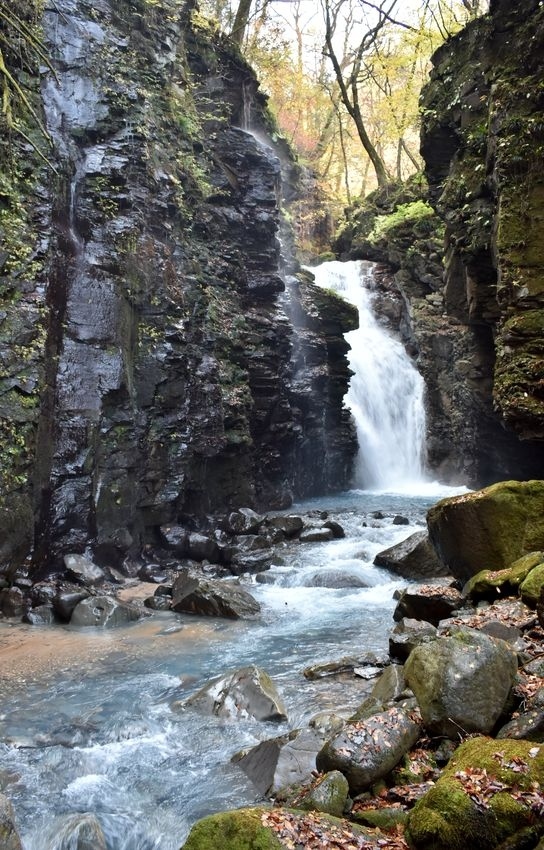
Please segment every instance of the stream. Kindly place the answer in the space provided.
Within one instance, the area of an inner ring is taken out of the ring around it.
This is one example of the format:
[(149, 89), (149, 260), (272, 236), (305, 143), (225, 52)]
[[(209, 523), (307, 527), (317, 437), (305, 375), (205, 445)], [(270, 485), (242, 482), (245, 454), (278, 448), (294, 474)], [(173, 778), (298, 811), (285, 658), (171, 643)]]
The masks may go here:
[[(254, 802), (257, 792), (229, 758), (239, 750), (307, 723), (312, 714), (328, 709), (351, 709), (365, 698), (365, 681), (354, 679), (352, 686), (331, 679), (309, 682), (301, 675), (306, 665), (372, 650), (386, 650), (394, 605), (393, 592), (408, 583), (371, 564), (376, 553), (422, 527), (426, 508), (447, 491), (432, 485), (423, 486), (419, 497), (357, 490), (295, 507), (297, 511), (326, 510), (346, 529), (346, 538), (319, 544), (290, 543), (278, 548), (268, 584), (251, 583), (250, 590), (262, 605), (262, 614), (255, 622), (235, 622), (161, 613), (128, 628), (108, 631), (1, 625), (0, 635), (7, 629), (33, 634), (35, 641), (73, 639), (73, 656), (67, 670), (44, 669), (30, 676), (19, 677), (4, 685), (0, 718), (0, 786), (13, 802), (25, 850), (68, 850), (59, 839), (62, 821), (71, 813), (92, 812), (98, 816), (111, 850), (178, 850), (193, 821), (211, 812)], [(279, 688), (288, 707), (289, 723), (280, 725), (205, 717), (192, 710), (173, 711), (170, 703), (187, 697), (212, 677), (251, 663), (265, 667)], [(393, 525), (396, 513), (408, 517), (410, 525)], [(324, 587), (341, 574), (343, 588)], [(383, 520), (371, 516), (376, 510), (384, 514)], [(84, 631), (85, 653), (80, 645)]]

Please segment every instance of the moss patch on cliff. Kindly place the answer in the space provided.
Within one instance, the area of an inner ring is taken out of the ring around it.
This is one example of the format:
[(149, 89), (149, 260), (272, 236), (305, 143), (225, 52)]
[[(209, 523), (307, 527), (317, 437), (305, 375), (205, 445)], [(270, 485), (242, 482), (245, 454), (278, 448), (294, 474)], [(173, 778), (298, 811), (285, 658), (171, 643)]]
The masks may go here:
[[(37, 23), (41, 2), (24, 2), (17, 9), (17, 15), (28, 29), (20, 31), (3, 18), (0, 25), (10, 44), (4, 55), (7, 76), (3, 76), (4, 94), (3, 108), (0, 120), (0, 241), (0, 507), (4, 513), (2, 527), (16, 529), (24, 514), (24, 536), (28, 543), (32, 534), (28, 516), (31, 512), (28, 481), (33, 463), (42, 376), (41, 363), (45, 343), (44, 305), (37, 291), (43, 284), (45, 258), (44, 247), (40, 245), (38, 228), (43, 226), (36, 210), (42, 201), (47, 139), (41, 119), (37, 69), (41, 60), (40, 31)], [(13, 545), (20, 558), (24, 553), (18, 533)]]
[[(493, 328), (497, 357), (492, 398), (505, 423), (525, 439), (543, 439), (544, 369), (541, 356), (534, 350), (539, 334), (527, 331), (542, 307), (544, 292), (544, 254), (541, 235), (544, 222), (544, 122), (542, 118), (544, 87), (540, 57), (544, 35), (544, 10), (536, 0), (523, 0), (515, 9), (505, 2), (494, 3), (490, 14), (471, 24), (433, 56), (434, 71), (423, 96), (423, 148), (433, 201), (447, 222), (447, 249), (446, 281), (457, 293), (455, 307), (459, 316), (461, 295), (466, 300), (465, 314), (469, 321), (484, 322)], [(520, 323), (529, 312), (527, 330), (512, 337), (512, 323)]]

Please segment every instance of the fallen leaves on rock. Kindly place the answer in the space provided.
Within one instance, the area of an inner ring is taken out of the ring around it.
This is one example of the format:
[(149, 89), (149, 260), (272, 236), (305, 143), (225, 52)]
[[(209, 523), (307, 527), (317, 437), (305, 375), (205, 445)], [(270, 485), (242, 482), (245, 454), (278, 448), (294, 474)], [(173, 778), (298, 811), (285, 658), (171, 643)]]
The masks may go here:
[(471, 614), (462, 614), (447, 621), (448, 627), (452, 625), (462, 625), (479, 630), (490, 621), (497, 621), (509, 626), (513, 626), (519, 629), (527, 629), (534, 625), (536, 621), (535, 613), (519, 600), (507, 598), (479, 608)]
[(342, 820), (338, 826), (326, 818), (314, 813), (309, 813), (302, 816), (282, 809), (275, 809), (261, 813), (261, 821), (264, 826), (272, 830), (288, 850), (371, 850), (379, 847), (385, 850), (408, 850), (408, 846), (401, 835), (386, 836), (377, 831), (372, 838), (357, 834), (348, 822)]
[[(514, 799), (527, 807), (538, 817), (544, 816), (544, 794), (538, 783), (533, 783), (531, 790), (523, 790), (501, 781), (495, 777), (490, 776), (485, 769), (473, 768), (456, 772), (455, 777), (461, 784), (463, 789), (478, 808), (485, 809), (489, 808), (489, 803), (496, 794), (506, 792)], [(528, 772), (528, 764), (519, 757), (515, 757), (509, 761), (505, 759), (503, 753), (497, 751), (494, 755), (502, 768), (521, 774)]]
[[(519, 671), (518, 674), (518, 680), (514, 688), (514, 695), (519, 699), (525, 702), (531, 699), (543, 686), (543, 681), (542, 677), (533, 674), (529, 674)], [(516, 716), (515, 712), (512, 716)]]

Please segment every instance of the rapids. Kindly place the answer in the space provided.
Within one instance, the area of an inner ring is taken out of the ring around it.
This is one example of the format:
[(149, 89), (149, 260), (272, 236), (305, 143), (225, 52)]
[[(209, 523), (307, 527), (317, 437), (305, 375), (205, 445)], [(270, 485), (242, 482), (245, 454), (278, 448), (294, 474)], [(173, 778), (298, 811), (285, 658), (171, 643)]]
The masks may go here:
[[(355, 491), (294, 507), (294, 511), (325, 510), (346, 529), (346, 538), (319, 544), (290, 543), (277, 548), (274, 566), (267, 575), (274, 583), (260, 584), (251, 579), (250, 589), (262, 605), (262, 615), (253, 622), (232, 622), (161, 613), (128, 628), (108, 631), (0, 625), (0, 640), (15, 632), (39, 653), (49, 641), (53, 653), (69, 640), (69, 663), (34, 665), (7, 679), (5, 653), (0, 660), (3, 693), (0, 705), (0, 786), (13, 802), (25, 850), (67, 850), (58, 838), (65, 818), (74, 813), (95, 812), (106, 835), (109, 850), (178, 850), (193, 821), (206, 813), (253, 802), (257, 794), (240, 770), (229, 761), (236, 751), (306, 723), (313, 714), (324, 709), (349, 710), (365, 697), (363, 680), (308, 682), (301, 674), (306, 665), (368, 650), (385, 650), (394, 606), (393, 591), (407, 583), (372, 565), (376, 553), (421, 528), (427, 507), (447, 491), (428, 487), (424, 497)], [(191, 710), (172, 712), (171, 703), (188, 696), (213, 676), (250, 663), (260, 664), (271, 674), (285, 699), (290, 722), (278, 725), (204, 717)], [(320, 574), (342, 573), (347, 585), (338, 589), (320, 586)], [(408, 517), (410, 525), (393, 525), (395, 513)], [(382, 520), (372, 517), (377, 510), (385, 515)]]

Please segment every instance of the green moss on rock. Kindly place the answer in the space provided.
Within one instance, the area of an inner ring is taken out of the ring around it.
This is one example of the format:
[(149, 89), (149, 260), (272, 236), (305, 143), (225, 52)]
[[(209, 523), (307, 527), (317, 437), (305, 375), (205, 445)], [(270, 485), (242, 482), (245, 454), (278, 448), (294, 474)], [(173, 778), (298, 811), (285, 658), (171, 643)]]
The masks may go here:
[(199, 821), (194, 825), (182, 850), (291, 850), (295, 847), (303, 847), (311, 840), (311, 847), (319, 840), (324, 847), (344, 846), (352, 836), (354, 845), (361, 836), (368, 840), (368, 847), (379, 847), (378, 842), (383, 835), (329, 815), (310, 813), (281, 808), (270, 809), (262, 808), (248, 808), (211, 815)]
[(204, 818), (196, 823), (191, 830), (187, 840), (183, 846), (183, 850), (244, 850), (281, 850), (283, 845), (270, 829), (263, 825), (261, 817), (263, 811), (259, 809), (243, 809), (236, 811), (231, 811), (212, 815)]
[(480, 490), (440, 501), (428, 512), (427, 519), (430, 538), (441, 559), (456, 577), (467, 580), (483, 569), (502, 570), (508, 567), (521, 556), (544, 548), (544, 480), (526, 481), (504, 481)]
[(477, 847), (481, 850), (491, 850), (523, 829), (533, 826), (537, 819), (534, 807), (538, 805), (538, 790), (544, 780), (544, 747), (525, 741), (498, 741), (487, 738), (473, 738), (459, 747), (436, 784), (416, 805), (408, 817), (406, 836), (411, 846), (419, 850), (463, 850), (468, 847)]
[(533, 569), (544, 561), (544, 552), (540, 551), (530, 553), (518, 559), (507, 569), (495, 571), (491, 570), (482, 570), (470, 579), (463, 589), (463, 595), (476, 599), (495, 599), (498, 594), (505, 595), (515, 594), (518, 588)]
[(531, 608), (535, 608), (544, 591), (544, 563), (541, 563), (532, 569), (520, 586), (520, 593), (522, 601)]

